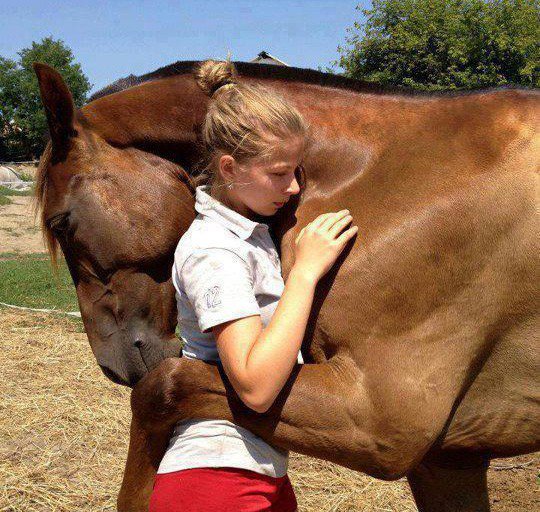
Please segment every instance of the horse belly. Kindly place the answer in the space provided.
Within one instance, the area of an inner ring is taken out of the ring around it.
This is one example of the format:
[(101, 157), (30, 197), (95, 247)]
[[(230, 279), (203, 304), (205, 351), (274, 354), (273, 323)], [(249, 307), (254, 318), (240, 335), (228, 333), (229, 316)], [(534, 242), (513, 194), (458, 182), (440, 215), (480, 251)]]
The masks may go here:
[(472, 450), (486, 453), (493, 457), (512, 456), (540, 450), (540, 359), (539, 348), (540, 317), (536, 315), (514, 328), (501, 339), (463, 399), (450, 423), (448, 431), (442, 443), (443, 450)]

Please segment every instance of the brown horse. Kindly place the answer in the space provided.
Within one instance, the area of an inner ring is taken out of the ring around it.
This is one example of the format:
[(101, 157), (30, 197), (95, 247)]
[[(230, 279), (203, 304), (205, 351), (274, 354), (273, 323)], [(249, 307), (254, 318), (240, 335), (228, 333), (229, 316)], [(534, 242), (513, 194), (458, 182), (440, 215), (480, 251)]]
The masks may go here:
[[(457, 94), (409, 94), (304, 70), (237, 63), (242, 80), (271, 86), (299, 107), (316, 132), (305, 162), (307, 182), (301, 199), (272, 221), (286, 276), (292, 264), (292, 242), (299, 229), (318, 214), (348, 207), (360, 227), (360, 236), (320, 285), (303, 349), (308, 363), (296, 369), (272, 408), (262, 416), (243, 407), (217, 366), (178, 358), (165, 360), (141, 380), (132, 394), (133, 417), (128, 462), (119, 501), (119, 511), (145, 510), (154, 471), (174, 421), (191, 417), (225, 418), (247, 427), (272, 444), (341, 464), (380, 478), (392, 479), (407, 475), (420, 511), (489, 510), (485, 472), (490, 458), (536, 451), (540, 444), (538, 320), (538, 167), (540, 103), (538, 92), (514, 89)], [(167, 356), (180, 354), (175, 335), (175, 302), (169, 274), (175, 245), (194, 217), (191, 169), (199, 157), (198, 133), (208, 101), (192, 79), (193, 63), (179, 63), (141, 78), (139, 85), (98, 97), (76, 112), (69, 91), (56, 71), (44, 65), (35, 65), (52, 139), (41, 161), (37, 192), (51, 254), (59, 242), (73, 277), (86, 330), (98, 363), (110, 379), (131, 386)]]

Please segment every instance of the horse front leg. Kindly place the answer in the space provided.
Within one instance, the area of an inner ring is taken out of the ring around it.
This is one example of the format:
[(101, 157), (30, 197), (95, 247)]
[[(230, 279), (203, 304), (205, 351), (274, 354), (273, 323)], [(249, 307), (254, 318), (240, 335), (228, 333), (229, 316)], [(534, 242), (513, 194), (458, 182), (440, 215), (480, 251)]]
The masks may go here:
[(147, 512), (155, 475), (166, 448), (172, 432), (172, 427), (161, 429), (154, 429), (151, 433), (142, 427), (134, 414), (130, 427), (130, 438), (128, 452), (122, 484), (117, 500), (117, 512)]
[[(422, 417), (417, 411), (418, 400), (403, 396), (404, 403), (399, 410), (399, 418), (386, 416), (387, 409), (373, 399), (365, 383), (365, 378), (351, 359), (343, 356), (334, 356), (328, 363), (297, 366), (269, 412), (259, 414), (247, 408), (239, 399), (219, 367), (195, 360), (179, 359), (166, 360), (144, 378), (134, 389), (132, 395), (133, 420), (128, 461), (121, 493), (121, 512), (146, 510), (154, 475), (174, 424), (181, 420), (196, 418), (223, 419), (231, 421), (251, 431), (272, 445), (336, 463), (384, 479), (396, 479), (409, 472), (421, 459), (444, 425), (444, 417), (434, 425), (423, 425), (420, 435), (416, 435), (419, 429), (404, 417), (402, 412), (406, 404), (412, 404), (416, 409), (407, 415), (413, 423)], [(389, 422), (399, 428), (388, 428)]]
[[(130, 428), (130, 440), (123, 478), (117, 501), (117, 512), (147, 512), (155, 476), (176, 422), (193, 417), (217, 417), (230, 419), (230, 411), (225, 402), (221, 408), (215, 397), (225, 392), (220, 376), (214, 367), (182, 359), (166, 359), (139, 382), (132, 391), (131, 400), (132, 418)], [(212, 412), (205, 413), (205, 403), (214, 402)], [(198, 367), (198, 372), (193, 372), (194, 366)]]
[(353, 385), (354, 376), (338, 371), (339, 364), (309, 365), (295, 368), (289, 380), (270, 410), (261, 415), (246, 407), (240, 400), (219, 367), (194, 360), (180, 359), (170, 359), (164, 361), (137, 384), (132, 393), (132, 417), (129, 448), (123, 481), (118, 499), (118, 512), (141, 512), (147, 510), (155, 474), (168, 443), (173, 427), (178, 421), (192, 418), (225, 419), (247, 428), (273, 445), (311, 455), (354, 465), (357, 461), (354, 441), (351, 437), (354, 428), (347, 405)]

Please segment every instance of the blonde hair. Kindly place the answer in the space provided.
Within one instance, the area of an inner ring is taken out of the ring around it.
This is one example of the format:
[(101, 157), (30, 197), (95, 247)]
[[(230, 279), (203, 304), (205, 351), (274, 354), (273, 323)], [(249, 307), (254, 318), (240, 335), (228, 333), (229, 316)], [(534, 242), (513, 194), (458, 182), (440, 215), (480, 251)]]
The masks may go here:
[(264, 158), (271, 155), (277, 143), (295, 136), (307, 136), (308, 126), (299, 112), (276, 93), (261, 85), (249, 85), (238, 82), (236, 69), (230, 61), (207, 60), (200, 64), (195, 72), (197, 84), (211, 99), (202, 128), (202, 138), (206, 155), (206, 164), (201, 175), (196, 180), (197, 184), (207, 182), (214, 186), (220, 183), (220, 177), (217, 171), (217, 161), (222, 154), (232, 155), (239, 164), (255, 158)]

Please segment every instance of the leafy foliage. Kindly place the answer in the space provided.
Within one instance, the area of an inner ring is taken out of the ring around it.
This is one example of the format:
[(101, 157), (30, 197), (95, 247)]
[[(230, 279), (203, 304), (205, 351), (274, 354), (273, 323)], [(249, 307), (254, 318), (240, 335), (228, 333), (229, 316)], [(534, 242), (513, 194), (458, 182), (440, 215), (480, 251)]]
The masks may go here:
[(80, 64), (74, 62), (73, 53), (62, 40), (55, 40), (50, 36), (37, 43), (33, 42), (31, 47), (22, 49), (18, 54), (19, 58), (15, 61), (0, 56), (0, 160), (23, 160), (37, 157), (44, 149), (47, 126), (45, 113), (41, 103), (37, 79), (32, 67), (33, 62), (41, 62), (51, 65), (62, 75), (73, 95), (75, 105), (80, 108), (84, 103), (91, 85), (82, 71)]
[(356, 22), (348, 30), (347, 47), (337, 47), (342, 57), (335, 62), (345, 70), (345, 75), (381, 83), (430, 90), (472, 88), (513, 84), (540, 88), (540, 0), (373, 0), (371, 9), (363, 11), (365, 22)]

